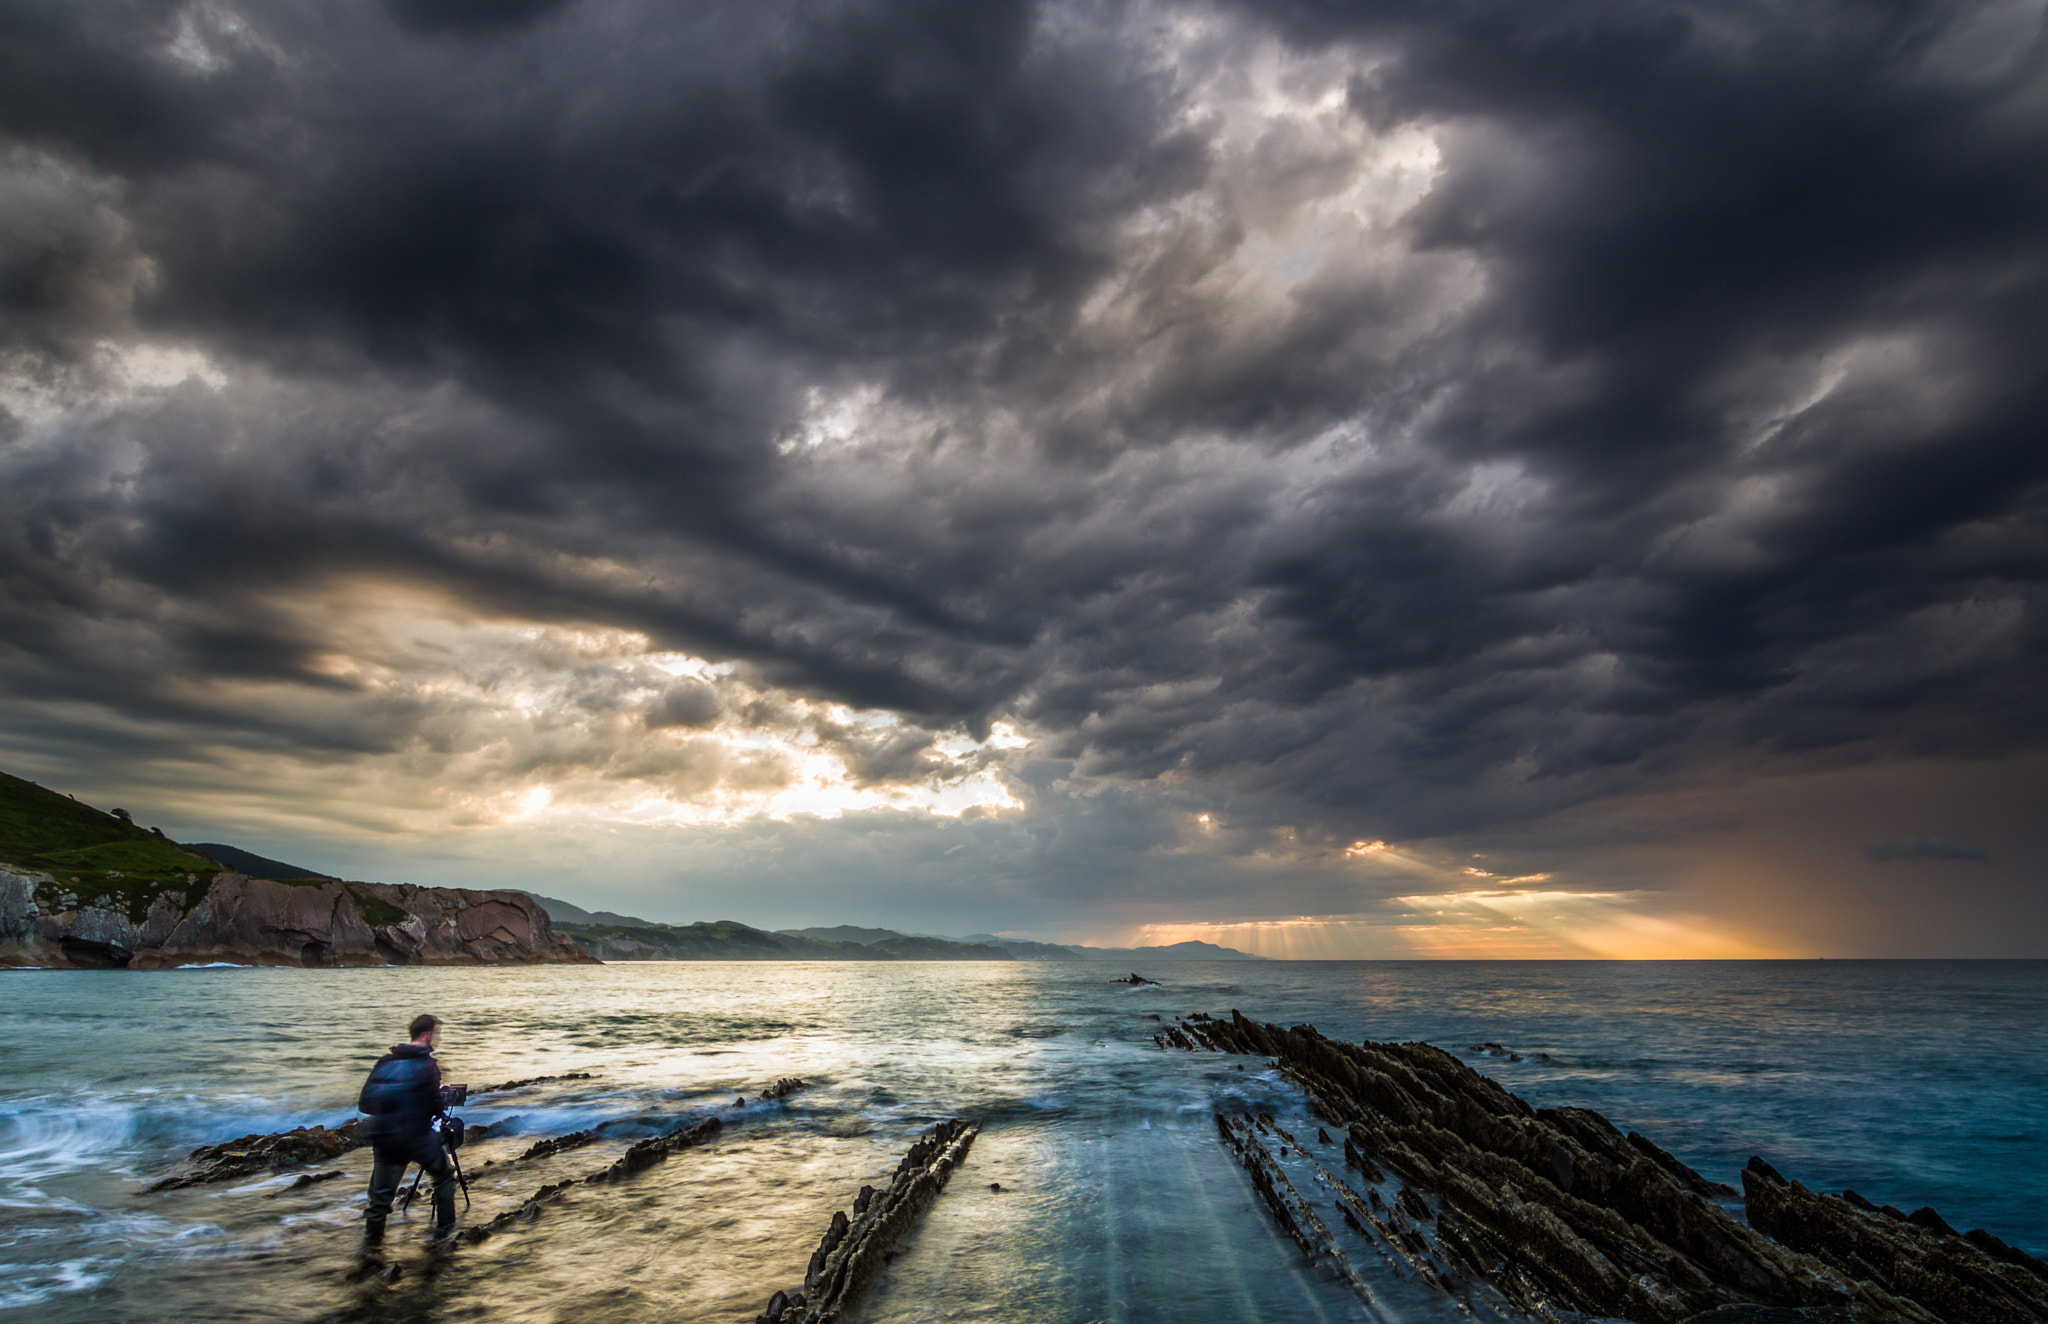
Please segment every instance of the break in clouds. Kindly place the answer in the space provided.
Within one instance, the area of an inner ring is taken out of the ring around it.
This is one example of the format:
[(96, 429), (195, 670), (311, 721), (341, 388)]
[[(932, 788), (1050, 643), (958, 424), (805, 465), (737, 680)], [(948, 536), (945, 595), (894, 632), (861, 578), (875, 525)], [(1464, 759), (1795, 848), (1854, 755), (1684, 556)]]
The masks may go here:
[(114, 785), (201, 830), (254, 833), (266, 846), (385, 837), (384, 871), (405, 877), (407, 837), (525, 825), (537, 891), (596, 835), (666, 828), (703, 889), (671, 917), (704, 918), (752, 873), (783, 919), (868, 920), (849, 887), (1010, 924), (1127, 903), (1166, 920), (1353, 911), (1454, 884), (1368, 870), (1366, 843), (1472, 842), (1602, 805), (1793, 769), (2011, 757), (2040, 749), (2048, 450), (2048, 46), (2040, 4), (1075, 4), (111, 3), (21, 0), (0, 11), (0, 676), (9, 767), (71, 790)]

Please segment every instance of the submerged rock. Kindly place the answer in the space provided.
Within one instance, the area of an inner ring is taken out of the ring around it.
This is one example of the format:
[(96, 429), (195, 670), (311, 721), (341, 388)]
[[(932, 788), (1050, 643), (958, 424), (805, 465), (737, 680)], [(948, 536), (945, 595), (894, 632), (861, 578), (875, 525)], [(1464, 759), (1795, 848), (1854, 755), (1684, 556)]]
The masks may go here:
[(798, 1078), (780, 1078), (757, 1097), (762, 1101), (771, 1101), (783, 1099), (800, 1090), (808, 1087), (808, 1082)]
[(714, 1116), (637, 1143), (607, 1167), (540, 1187), (516, 1208), (502, 1212), (489, 1221), (461, 1228), (448, 1238), (448, 1245), (475, 1245), (512, 1226), (537, 1218), (542, 1205), (552, 1201), (565, 1191), (580, 1185), (602, 1184), (622, 1180), (663, 1162), (675, 1154), (709, 1143), (719, 1135), (724, 1124)]
[(550, 1083), (591, 1080), (595, 1076), (589, 1072), (574, 1072), (561, 1075), (542, 1076), (473, 1087), (469, 1091), (470, 1096), (509, 1091)]
[[(273, 1134), (254, 1134), (191, 1151), (182, 1169), (146, 1187), (145, 1194), (219, 1182), (316, 1161), (329, 1161), (361, 1146), (360, 1121), (351, 1121), (331, 1130), (321, 1125)], [(301, 1178), (299, 1186), (323, 1178)]]
[[(247, 1135), (238, 1139), (193, 1149), (177, 1170), (144, 1189), (145, 1194), (222, 1182), (317, 1161), (329, 1161), (363, 1146), (360, 1118), (331, 1129), (318, 1125), (279, 1133)], [(471, 1140), (487, 1138), (492, 1132), (492, 1124), (471, 1124), (464, 1133)], [(301, 1177), (288, 1191), (342, 1175), (336, 1172)]]
[(963, 1161), (981, 1126), (980, 1122), (948, 1118), (925, 1131), (901, 1161), (885, 1190), (864, 1186), (855, 1201), (851, 1218), (843, 1211), (835, 1212), (811, 1259), (802, 1288), (776, 1291), (755, 1324), (828, 1324), (852, 1310), (895, 1246), (943, 1188), (953, 1168)]

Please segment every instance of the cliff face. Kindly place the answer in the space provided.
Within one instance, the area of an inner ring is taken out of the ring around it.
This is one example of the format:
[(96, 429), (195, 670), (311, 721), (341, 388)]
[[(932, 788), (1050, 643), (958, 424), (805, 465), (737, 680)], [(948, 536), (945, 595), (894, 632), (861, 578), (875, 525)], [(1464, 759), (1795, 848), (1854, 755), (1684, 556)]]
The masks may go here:
[(121, 902), (107, 896), (83, 895), (51, 874), (0, 864), (0, 965), (147, 969), (208, 962), (305, 967), (417, 964), (479, 964), (593, 961), (571, 938), (554, 930), (546, 912), (522, 893), (312, 880), (281, 882), (228, 873), (158, 884)]

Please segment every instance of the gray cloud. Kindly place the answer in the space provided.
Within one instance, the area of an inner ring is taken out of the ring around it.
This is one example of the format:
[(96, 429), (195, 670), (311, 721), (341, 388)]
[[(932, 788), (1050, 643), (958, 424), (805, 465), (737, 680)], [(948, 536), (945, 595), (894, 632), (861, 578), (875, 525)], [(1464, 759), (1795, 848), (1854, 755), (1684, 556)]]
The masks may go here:
[(1988, 853), (1978, 848), (1958, 844), (1940, 836), (1900, 836), (1884, 843), (1867, 847), (1866, 854), (1874, 861), (1881, 863), (1904, 859), (1929, 859), (1988, 863), (1990, 859)]
[[(1228, 803), (1248, 864), (1284, 828), (1298, 849), (1503, 828), (1586, 802), (1792, 759), (1988, 758), (2041, 746), (2048, 453), (2040, 446), (2048, 173), (2039, 15), (2017, 7), (1504, 5), (846, 4), (669, 8), (626, 1), (429, 5), (137, 4), (17, 4), (0, 17), (0, 368), (0, 682), (20, 749), (312, 751), (329, 760), (450, 760), (492, 785), (534, 775), (645, 780), (687, 800), (742, 777), (705, 735), (724, 720), (807, 732), (871, 788), (984, 772), (1013, 788), (1030, 831), (1167, 852), (1187, 809)], [(653, 680), (538, 652), (466, 653), (452, 674), (408, 643), (364, 644), (379, 599), (454, 619), (629, 634), (733, 668), (736, 681)], [(945, 731), (983, 737), (1001, 720), (1030, 734), (1030, 754), (936, 752)], [(1074, 860), (1042, 852), (1015, 876), (1068, 889)], [(521, 684), (562, 706), (514, 721)], [(789, 716), (796, 701), (892, 717)], [(743, 772), (761, 785), (795, 774), (772, 758)]]

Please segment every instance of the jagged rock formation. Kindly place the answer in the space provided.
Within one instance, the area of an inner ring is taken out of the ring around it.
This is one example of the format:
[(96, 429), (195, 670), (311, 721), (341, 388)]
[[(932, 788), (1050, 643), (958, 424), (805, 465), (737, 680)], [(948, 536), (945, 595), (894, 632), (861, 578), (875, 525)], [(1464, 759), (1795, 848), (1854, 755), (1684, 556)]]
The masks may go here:
[[(248, 1135), (214, 1145), (195, 1148), (177, 1170), (145, 1188), (145, 1194), (228, 1181), (317, 1161), (329, 1161), (363, 1146), (359, 1118), (330, 1129), (320, 1125), (278, 1133)], [(467, 1139), (480, 1140), (493, 1133), (490, 1123), (467, 1126)], [(301, 1177), (296, 1185), (303, 1186), (341, 1174), (333, 1173)]]
[(1933, 1210), (1925, 1207), (1907, 1216), (1894, 1209), (1874, 1207), (1850, 1191), (1837, 1196), (1814, 1192), (1786, 1178), (1759, 1158), (1752, 1158), (1742, 1175), (1750, 1224), (1787, 1247), (1815, 1257), (1842, 1276), (1873, 1282), (1952, 1321), (2048, 1321), (2048, 1266), (1980, 1229), (1959, 1235)]
[(513, 1161), (521, 1162), (549, 1157), (583, 1147), (595, 1142), (600, 1138), (596, 1127), (540, 1140), (518, 1155)]
[(231, 1180), (315, 1161), (328, 1161), (362, 1146), (359, 1120), (354, 1120), (332, 1129), (318, 1126), (271, 1134), (253, 1134), (219, 1144), (194, 1149), (180, 1170), (147, 1187), (145, 1194)]
[[(1559, 1319), (1576, 1311), (1653, 1324), (1674, 1324), (1718, 1307), (1797, 1309), (1859, 1321), (2048, 1321), (2048, 1284), (1959, 1237), (1916, 1226), (1891, 1239), (1881, 1265), (1841, 1234), (1830, 1242), (1816, 1228), (1864, 1228), (1835, 1217), (1823, 1222), (1806, 1209), (1816, 1198), (1757, 1169), (1745, 1174), (1755, 1227), (1743, 1225), (1716, 1202), (1735, 1193), (1707, 1181), (1638, 1133), (1623, 1134), (1596, 1113), (1579, 1108), (1536, 1109), (1433, 1045), (1329, 1041), (1309, 1026), (1259, 1025), (1233, 1012), (1230, 1021), (1188, 1018), (1154, 1036), (1161, 1045), (1266, 1056), (1306, 1090), (1318, 1115), (1344, 1130), (1344, 1167), (1370, 1188), (1364, 1195), (1317, 1163), (1318, 1180), (1335, 1191), (1346, 1222), (1429, 1285), (1454, 1293), (1466, 1282), (1485, 1282), (1522, 1313)], [(1285, 1228), (1316, 1255), (1336, 1249), (1328, 1229), (1272, 1178), (1277, 1166), (1257, 1138), (1260, 1125), (1223, 1117), (1218, 1124)], [(1942, 1275), (1984, 1292), (1991, 1269), (2002, 1292), (1992, 1313), (1950, 1287)]]
[(565, 1074), (534, 1077), (473, 1087), (468, 1091), (471, 1097), (485, 1094), (510, 1091), (543, 1084), (571, 1081), (589, 1080), (595, 1078), (592, 1072), (573, 1072)]
[(540, 1207), (574, 1186), (618, 1181), (665, 1161), (675, 1153), (707, 1143), (718, 1135), (724, 1124), (713, 1116), (676, 1129), (664, 1135), (639, 1142), (631, 1147), (618, 1159), (603, 1169), (543, 1186), (530, 1195), (518, 1208), (501, 1213), (487, 1222), (464, 1227), (451, 1237), (452, 1244), (474, 1245), (509, 1227), (536, 1217)]
[(160, 968), (210, 962), (278, 966), (414, 964), (488, 964), (592, 961), (570, 938), (554, 931), (546, 912), (521, 893), (314, 880), (276, 881), (229, 873), (154, 884), (116, 906), (100, 896), (84, 895), (51, 873), (0, 866), (0, 965)]
[(886, 1190), (863, 1186), (854, 1203), (852, 1217), (836, 1211), (812, 1258), (801, 1289), (776, 1291), (755, 1324), (832, 1324), (853, 1308), (895, 1244), (936, 1197), (981, 1130), (981, 1123), (948, 1118), (925, 1131), (899, 1164)]

